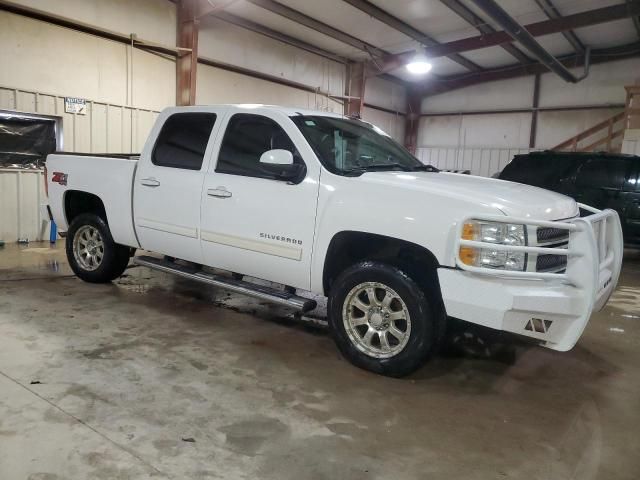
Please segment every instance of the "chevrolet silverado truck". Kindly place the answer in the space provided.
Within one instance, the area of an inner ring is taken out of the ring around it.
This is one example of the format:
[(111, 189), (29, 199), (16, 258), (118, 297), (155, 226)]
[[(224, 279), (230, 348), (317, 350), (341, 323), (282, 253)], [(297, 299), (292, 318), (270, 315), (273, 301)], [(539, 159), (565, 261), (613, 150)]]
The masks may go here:
[[(129, 262), (288, 306), (305, 313), (317, 305), (304, 291), (328, 297), (328, 322), (338, 348), (354, 365), (385, 375), (402, 376), (414, 371), (433, 354), (442, 338), (449, 317), (528, 337), (553, 350), (566, 351), (574, 346), (594, 312), (604, 307), (617, 283), (621, 266), (623, 246), (619, 217), (613, 210), (597, 210), (551, 191), (507, 181), (441, 172), (417, 159), (378, 128), (363, 121), (329, 113), (260, 105), (169, 107), (160, 114), (140, 155), (106, 155), (62, 153), (48, 155), (46, 179), (51, 213), (61, 232), (65, 232), (68, 261), (76, 275), (87, 282), (111, 282), (123, 273)], [(134, 255), (135, 250), (145, 250), (158, 255)]]

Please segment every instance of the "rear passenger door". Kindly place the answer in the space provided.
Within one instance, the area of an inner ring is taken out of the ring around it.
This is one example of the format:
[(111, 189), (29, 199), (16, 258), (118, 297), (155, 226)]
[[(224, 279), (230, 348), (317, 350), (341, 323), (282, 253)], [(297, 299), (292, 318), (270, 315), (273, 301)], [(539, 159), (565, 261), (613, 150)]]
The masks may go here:
[[(202, 192), (202, 246), (205, 264), (212, 266), (308, 290), (310, 281), (311, 250), (313, 242), (319, 183), (320, 167), (317, 161), (305, 161), (299, 151), (310, 149), (298, 129), (289, 118), (276, 112), (258, 110), (250, 113), (240, 110), (230, 116), (220, 146), (214, 152), (214, 158)], [(306, 164), (306, 172), (297, 182), (278, 180), (260, 161), (261, 154), (273, 149), (289, 150), (293, 155), (294, 163)]]
[(609, 208), (617, 211), (620, 216), (624, 233), (629, 229), (625, 223), (625, 211), (636, 187), (634, 175), (638, 175), (633, 169), (632, 163), (629, 158), (619, 157), (608, 158), (604, 157), (595, 157), (586, 161), (577, 169), (575, 181), (576, 192), (574, 198), (580, 202), (600, 209)]
[(625, 242), (631, 244), (640, 245), (640, 163), (637, 159), (631, 163), (634, 163), (632, 175), (626, 185), (629, 192), (626, 196), (626, 202), (624, 214), (621, 219), (626, 230), (625, 235)]
[(145, 249), (202, 264), (202, 255), (199, 236), (201, 192), (216, 129), (222, 112), (207, 108), (207, 111), (189, 111), (170, 114), (161, 125), (161, 130), (150, 135), (158, 135), (155, 144), (146, 147), (137, 168), (134, 189), (134, 219), (136, 230), (141, 246)]

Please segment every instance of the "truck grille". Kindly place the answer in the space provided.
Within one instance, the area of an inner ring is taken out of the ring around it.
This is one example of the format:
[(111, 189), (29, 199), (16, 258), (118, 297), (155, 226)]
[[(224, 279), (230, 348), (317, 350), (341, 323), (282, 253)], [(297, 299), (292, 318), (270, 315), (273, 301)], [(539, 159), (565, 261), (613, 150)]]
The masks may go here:
[(548, 227), (541, 227), (537, 229), (537, 241), (538, 245), (559, 244), (568, 242), (569, 238), (569, 231), (565, 229), (556, 228)]
[[(550, 227), (538, 227), (536, 234), (537, 242), (538, 246), (554, 248), (567, 248), (569, 240), (569, 230)], [(565, 273), (567, 265), (567, 256), (550, 254), (539, 254), (536, 259), (536, 271), (547, 273)]]
[(536, 271), (539, 272), (564, 273), (566, 269), (567, 263), (567, 257), (563, 255), (543, 254), (538, 255), (536, 262)]

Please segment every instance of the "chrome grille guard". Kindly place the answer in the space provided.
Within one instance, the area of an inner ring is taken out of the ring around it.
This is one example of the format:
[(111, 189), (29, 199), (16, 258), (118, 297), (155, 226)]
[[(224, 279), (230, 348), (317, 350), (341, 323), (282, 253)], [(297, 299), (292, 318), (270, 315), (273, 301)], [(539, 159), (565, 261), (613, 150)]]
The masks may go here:
[[(578, 206), (592, 214), (587, 216), (563, 221), (545, 221), (528, 218), (495, 215), (471, 216), (463, 219), (457, 226), (455, 248), (454, 253), (456, 266), (463, 270), (479, 274), (495, 276), (505, 278), (539, 280), (567, 284), (585, 291), (591, 302), (589, 311), (601, 309), (606, 303), (617, 284), (620, 272), (623, 252), (623, 240), (620, 222), (617, 212), (609, 209), (599, 210), (583, 204)], [(569, 234), (569, 241), (567, 247), (515, 246), (505, 245), (462, 239), (462, 231), (465, 223), (474, 220), (526, 225), (527, 230), (531, 227), (542, 227), (567, 230)], [(463, 263), (460, 257), (460, 247), (471, 247), (514, 252), (559, 255), (568, 257), (566, 271), (557, 273), (529, 271), (507, 271), (493, 268), (472, 266)]]

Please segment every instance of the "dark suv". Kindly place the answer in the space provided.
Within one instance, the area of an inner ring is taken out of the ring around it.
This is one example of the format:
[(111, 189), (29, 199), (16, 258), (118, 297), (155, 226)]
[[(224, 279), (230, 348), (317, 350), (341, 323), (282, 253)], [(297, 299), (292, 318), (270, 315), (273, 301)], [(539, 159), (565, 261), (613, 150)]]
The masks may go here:
[(603, 153), (586, 153), (543, 151), (515, 156), (499, 175), (500, 179), (527, 184), (555, 191), (569, 196), (580, 202), (600, 209), (609, 208), (617, 211), (620, 216), (626, 245), (640, 246), (640, 186), (639, 182), (640, 156)]

